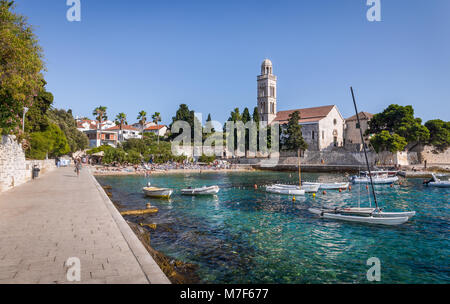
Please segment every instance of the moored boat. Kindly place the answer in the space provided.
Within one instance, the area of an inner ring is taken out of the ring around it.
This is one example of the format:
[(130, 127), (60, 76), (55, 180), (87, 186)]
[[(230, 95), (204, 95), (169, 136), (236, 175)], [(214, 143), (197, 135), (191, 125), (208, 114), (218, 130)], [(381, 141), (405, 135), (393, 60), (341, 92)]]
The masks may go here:
[(423, 183), (427, 185), (428, 186), (430, 186), (444, 188), (450, 188), (450, 182), (449, 180), (443, 181), (438, 178), (437, 177), (433, 172), (432, 176), (432, 178), (430, 181), (426, 182)]
[(293, 187), (288, 188), (284, 187), (278, 187), (274, 185), (271, 186), (267, 186), (266, 188), (266, 192), (277, 194), (290, 195), (303, 195), (305, 194), (305, 190), (303, 189), (299, 189), (297, 185), (297, 188)]
[(313, 208), (308, 209), (311, 213), (319, 215), (322, 218), (332, 219), (339, 220), (355, 222), (374, 224), (391, 225), (398, 225), (407, 222), (409, 218), (407, 216), (391, 217), (364, 216), (358, 215), (348, 215), (340, 212), (336, 213), (319, 209)]
[(219, 186), (215, 185), (216, 186), (208, 186), (210, 187), (204, 186), (200, 188), (191, 188), (181, 189), (181, 193), (184, 195), (194, 195), (192, 196), (199, 195), (214, 195), (218, 193), (220, 189)]
[(314, 193), (318, 191), (320, 187), (320, 184), (310, 184), (302, 183), (301, 187), (294, 185), (277, 184), (271, 185), (274, 187), (285, 189), (290, 189), (303, 190), (307, 193)]
[[(366, 145), (364, 143), (363, 148), (367, 169), (367, 174), (359, 178), (367, 178), (367, 181), (371, 184), (372, 194), (376, 208), (359, 208), (359, 203), (357, 208), (346, 208), (322, 209), (312, 208), (308, 209), (310, 212), (318, 215), (322, 218), (334, 219), (339, 220), (373, 224), (394, 225), (399, 225), (408, 221), (411, 217), (415, 215), (415, 211), (405, 212), (384, 212), (379, 208), (374, 186), (374, 180), (381, 174), (374, 174), (371, 172), (366, 149)], [(358, 124), (360, 124), (359, 116), (353, 90), (351, 87), (351, 91)], [(389, 177), (387, 173), (382, 172), (382, 176), (377, 179), (393, 179), (398, 177)], [(360, 134), (361, 142), (364, 142), (363, 132), (360, 128)], [(353, 183), (357, 178), (358, 177), (352, 177)]]
[(319, 189), (326, 190), (340, 190), (346, 189), (349, 187), (349, 183), (347, 182), (341, 182), (327, 183), (309, 182), (304, 182), (303, 181), (302, 186), (307, 185), (319, 185)]
[(363, 216), (370, 217), (370, 216), (377, 217), (406, 217), (410, 218), (416, 215), (416, 211), (398, 212), (385, 212), (380, 209), (374, 208), (357, 208), (342, 208), (326, 209), (322, 208), (320, 212), (329, 213), (347, 215)]
[[(392, 184), (398, 181), (398, 177), (396, 176), (390, 177), (386, 175), (377, 175), (373, 177), (372, 178), (372, 183), (375, 184)], [(351, 182), (355, 184), (366, 184), (371, 183), (371, 180), (369, 176), (352, 176), (350, 179)]]
[(142, 190), (146, 196), (158, 198), (169, 198), (173, 192), (173, 190), (168, 188), (149, 187), (144, 187)]

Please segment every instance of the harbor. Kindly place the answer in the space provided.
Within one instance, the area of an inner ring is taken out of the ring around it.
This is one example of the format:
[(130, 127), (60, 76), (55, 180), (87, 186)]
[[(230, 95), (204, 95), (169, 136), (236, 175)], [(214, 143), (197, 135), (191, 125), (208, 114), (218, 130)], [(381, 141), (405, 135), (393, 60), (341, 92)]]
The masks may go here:
[[(343, 191), (320, 191), (299, 196), (279, 195), (265, 192), (265, 187), (274, 183), (292, 183), (296, 178), (294, 173), (267, 171), (248, 172), (220, 172), (205, 174), (196, 173), (157, 175), (151, 177), (135, 176), (97, 176), (100, 184), (110, 186), (113, 200), (119, 202), (124, 209), (143, 209), (149, 202), (160, 211), (156, 214), (145, 216), (124, 216), (131, 222), (144, 224), (150, 233), (151, 243), (156, 250), (186, 263), (197, 265), (197, 273), (202, 283), (366, 283), (366, 260), (374, 255), (383, 262), (383, 283), (437, 283), (450, 282), (450, 278), (446, 267), (449, 250), (448, 232), (449, 218), (448, 202), (449, 190), (424, 186), (421, 179), (402, 179), (394, 185), (374, 185), (382, 209), (392, 211), (403, 211), (414, 210), (418, 213), (406, 223), (398, 226), (389, 226), (344, 222), (320, 218), (309, 212), (308, 208), (337, 207), (374, 207), (373, 200), (369, 200), (369, 191), (365, 185), (355, 185)], [(141, 190), (150, 181), (155, 186), (174, 189), (170, 199), (159, 199), (146, 197)], [(339, 173), (304, 173), (302, 179), (309, 182), (332, 181), (347, 181), (346, 175)], [(184, 196), (180, 190), (187, 187), (200, 187), (218, 185), (221, 191), (214, 196)]]

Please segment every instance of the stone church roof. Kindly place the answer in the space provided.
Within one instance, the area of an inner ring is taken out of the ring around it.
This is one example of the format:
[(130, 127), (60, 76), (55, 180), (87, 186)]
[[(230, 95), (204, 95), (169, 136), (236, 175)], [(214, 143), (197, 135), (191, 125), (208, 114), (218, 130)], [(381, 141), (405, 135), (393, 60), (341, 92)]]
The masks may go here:
[[(359, 119), (362, 120), (370, 120), (374, 115), (370, 113), (366, 112), (359, 112)], [(356, 121), (357, 119), (356, 115), (354, 115), (346, 119), (346, 121)]]
[(274, 121), (276, 121), (280, 124), (284, 124), (288, 122), (290, 116), (293, 112), (298, 111), (300, 115), (299, 123), (306, 123), (317, 122), (322, 119), (326, 117), (334, 107), (334, 105), (327, 105), (329, 106), (314, 107), (312, 108), (298, 109), (282, 111), (279, 111)]

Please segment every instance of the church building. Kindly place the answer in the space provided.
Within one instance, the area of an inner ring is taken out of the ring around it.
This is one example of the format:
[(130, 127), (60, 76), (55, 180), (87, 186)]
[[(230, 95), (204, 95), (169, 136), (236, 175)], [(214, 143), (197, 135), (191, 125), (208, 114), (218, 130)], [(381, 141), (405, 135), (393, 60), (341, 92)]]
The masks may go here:
[(257, 76), (257, 104), (261, 120), (265, 121), (269, 124), (277, 122), (281, 125), (287, 124), (289, 117), (293, 112), (298, 111), (300, 114), (299, 124), (302, 125), (302, 134), (308, 145), (308, 150), (322, 151), (323, 150), (330, 150), (336, 147), (340, 147), (344, 145), (344, 128), (345, 122), (336, 105), (329, 105), (310, 108), (294, 109), (293, 110), (277, 111), (277, 78), (273, 73), (273, 67), (272, 63), (269, 59), (265, 59), (261, 66), (261, 75)]

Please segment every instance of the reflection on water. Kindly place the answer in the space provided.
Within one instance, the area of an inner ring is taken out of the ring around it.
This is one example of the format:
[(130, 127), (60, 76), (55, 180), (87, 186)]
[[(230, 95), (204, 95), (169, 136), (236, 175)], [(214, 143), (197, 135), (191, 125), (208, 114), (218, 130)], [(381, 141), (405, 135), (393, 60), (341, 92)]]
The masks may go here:
[[(293, 201), (291, 197), (265, 193), (263, 188), (254, 189), (254, 185), (265, 185), (273, 183), (296, 183), (295, 174), (272, 172), (252, 172), (248, 173), (212, 173), (151, 176), (152, 185), (173, 188), (175, 192), (170, 200), (147, 199), (140, 190), (147, 184), (148, 179), (134, 176), (108, 177), (98, 177), (99, 183), (112, 185), (113, 198), (129, 209), (144, 207), (149, 202), (160, 209), (158, 215), (126, 218), (132, 221), (158, 224), (156, 231), (151, 233), (151, 241), (154, 248), (178, 259), (199, 265), (198, 273), (204, 282), (215, 283), (305, 283), (366, 282), (367, 258), (377, 257), (381, 260), (382, 272), (382, 283), (450, 283), (449, 246), (449, 189), (425, 188), (420, 179), (404, 181), (403, 186), (375, 186), (380, 205), (390, 211), (417, 210), (417, 216), (404, 225), (393, 227), (378, 226), (318, 219), (306, 210), (311, 207), (327, 207), (369, 205), (368, 190), (363, 186), (353, 185), (352, 191), (327, 191), (326, 196), (318, 192), (316, 198), (308, 194)], [(180, 196), (180, 188), (207, 186), (217, 184), (222, 188), (217, 196), (205, 197)], [(345, 181), (345, 176), (336, 174), (303, 174), (304, 181)]]

